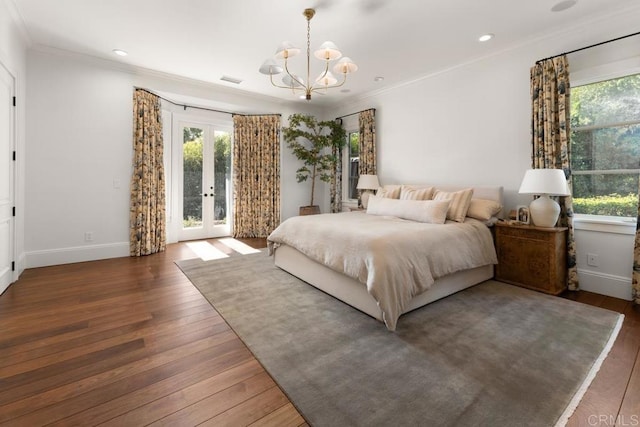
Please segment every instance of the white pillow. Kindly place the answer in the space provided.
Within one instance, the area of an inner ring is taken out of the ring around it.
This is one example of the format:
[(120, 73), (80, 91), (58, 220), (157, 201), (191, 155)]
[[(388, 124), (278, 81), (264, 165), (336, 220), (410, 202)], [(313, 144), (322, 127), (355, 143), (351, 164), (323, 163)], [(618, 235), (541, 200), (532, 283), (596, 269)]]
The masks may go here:
[(464, 222), (473, 193), (473, 188), (467, 189), (455, 192), (447, 192), (436, 190), (433, 200), (451, 200), (447, 214), (447, 219), (459, 222)]
[(400, 199), (409, 200), (431, 200), (433, 196), (434, 191), (434, 187), (425, 187), (419, 188), (411, 186), (406, 185), (402, 185), (400, 193)]
[(483, 199), (471, 199), (467, 213), (467, 216), (473, 218), (484, 221), (488, 221), (502, 210), (502, 205), (498, 202), (493, 200)]
[(396, 217), (424, 223), (445, 224), (450, 201), (448, 200), (439, 201), (427, 200), (408, 200), (392, 199), (380, 197), (371, 197), (368, 203), (367, 214), (392, 216)]

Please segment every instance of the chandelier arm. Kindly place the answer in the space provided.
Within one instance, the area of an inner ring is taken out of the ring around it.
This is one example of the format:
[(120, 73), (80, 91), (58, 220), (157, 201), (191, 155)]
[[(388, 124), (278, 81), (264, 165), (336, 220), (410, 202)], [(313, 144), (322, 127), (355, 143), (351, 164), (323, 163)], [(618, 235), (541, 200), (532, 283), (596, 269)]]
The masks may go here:
[(326, 63), (324, 71), (318, 78), (319, 79), (320, 79), (324, 78), (327, 74), (329, 70), (329, 61), (328, 59), (324, 62)]
[[(304, 88), (305, 90), (308, 89), (308, 85), (306, 85), (288, 70), (288, 62), (286, 58), (285, 57), (284, 67), (287, 74), (293, 80), (297, 82), (301, 87), (302, 88), (297, 88), (295, 89), (300, 89)], [(289, 88), (291, 86), (285, 86), (285, 88)]]
[(270, 75), (270, 80), (272, 85), (279, 88), (288, 89), (299, 90), (303, 90), (303, 88), (299, 88), (295, 87), (280, 85), (276, 84), (273, 80), (273, 75)]

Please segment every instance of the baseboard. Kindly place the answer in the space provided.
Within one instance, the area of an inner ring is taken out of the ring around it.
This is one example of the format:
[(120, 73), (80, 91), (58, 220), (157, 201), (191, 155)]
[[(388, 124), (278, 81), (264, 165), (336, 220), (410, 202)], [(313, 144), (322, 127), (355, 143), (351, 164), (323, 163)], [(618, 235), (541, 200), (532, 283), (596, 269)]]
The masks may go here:
[(18, 280), (19, 276), (23, 273), (26, 268), (26, 255), (23, 251), (17, 258), (16, 263), (16, 269), (14, 273), (14, 281)]
[(630, 301), (632, 300), (632, 296), (631, 277), (618, 276), (591, 271), (582, 269), (578, 269), (579, 281), (579, 286), (581, 290), (592, 292)]
[(129, 242), (119, 242), (119, 243), (63, 248), (26, 252), (26, 267), (31, 268), (73, 263), (129, 256)]

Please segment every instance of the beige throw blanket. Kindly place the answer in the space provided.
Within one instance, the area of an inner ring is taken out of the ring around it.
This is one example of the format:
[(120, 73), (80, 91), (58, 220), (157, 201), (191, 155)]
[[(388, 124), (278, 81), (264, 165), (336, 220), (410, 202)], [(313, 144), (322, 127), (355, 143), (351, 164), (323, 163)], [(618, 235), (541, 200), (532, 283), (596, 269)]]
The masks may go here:
[(495, 250), (489, 229), (481, 222), (469, 218), (463, 223), (430, 224), (404, 220), (394, 217), (372, 215), (360, 212), (343, 213), (293, 217), (283, 222), (268, 238), (269, 254), (273, 253), (281, 243), (291, 246), (315, 261), (366, 284), (369, 293), (377, 302), (383, 314), (383, 320), (389, 330), (395, 330), (397, 320), (411, 299), (429, 289), (436, 279), (458, 271), (498, 263)]

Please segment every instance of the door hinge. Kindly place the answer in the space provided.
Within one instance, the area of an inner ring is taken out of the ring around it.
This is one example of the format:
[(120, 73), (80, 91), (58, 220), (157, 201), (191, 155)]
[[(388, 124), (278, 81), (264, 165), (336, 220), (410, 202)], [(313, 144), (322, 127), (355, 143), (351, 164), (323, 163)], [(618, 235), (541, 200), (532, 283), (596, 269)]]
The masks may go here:
[(13, 154), (12, 160), (15, 161), (16, 161), (16, 152), (14, 149)]
[(15, 205), (12, 209), (12, 216), (15, 217), (16, 215), (16, 210)]
[(12, 101), (13, 103), (14, 108), (16, 105), (16, 98), (14, 95)]
[(11, 270), (14, 271), (15, 271), (15, 261), (12, 261), (11, 266)]

